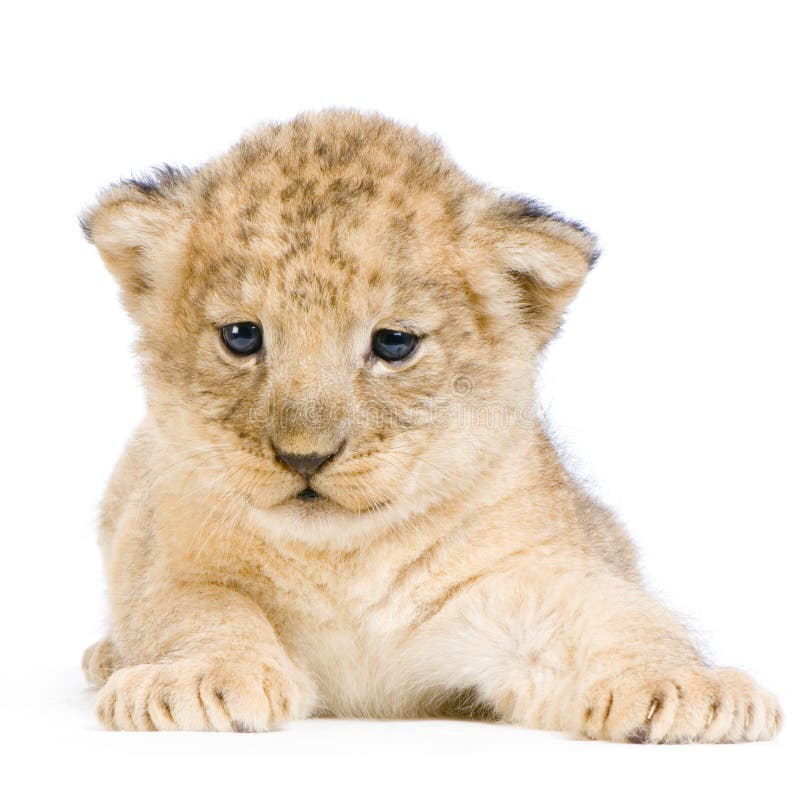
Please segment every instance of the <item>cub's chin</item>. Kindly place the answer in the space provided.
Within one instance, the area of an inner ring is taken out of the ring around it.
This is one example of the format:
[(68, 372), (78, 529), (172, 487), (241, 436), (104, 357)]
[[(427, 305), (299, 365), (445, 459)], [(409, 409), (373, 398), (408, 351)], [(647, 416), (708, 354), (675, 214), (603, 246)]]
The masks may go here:
[(250, 519), (265, 531), (265, 535), (302, 542), (309, 545), (350, 548), (385, 531), (387, 527), (402, 520), (407, 514), (396, 500), (386, 497), (375, 499), (363, 497), (350, 493), (326, 493), (309, 485), (268, 507), (250, 506)]

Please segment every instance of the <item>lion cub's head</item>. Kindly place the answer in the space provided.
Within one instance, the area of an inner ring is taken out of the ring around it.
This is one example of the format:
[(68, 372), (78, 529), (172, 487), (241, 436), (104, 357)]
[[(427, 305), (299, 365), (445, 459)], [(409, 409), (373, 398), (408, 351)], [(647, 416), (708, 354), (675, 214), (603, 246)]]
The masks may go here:
[(244, 501), (277, 531), (314, 541), (387, 525), (469, 487), (520, 433), (519, 416), (530, 410), (535, 356), (556, 330), (561, 312), (577, 291), (594, 257), (594, 240), (585, 230), (526, 200), (499, 196), (466, 176), (450, 161), (437, 142), (380, 117), (329, 111), (258, 129), (223, 156), (194, 171), (160, 170), (148, 181), (125, 181), (105, 191), (83, 220), (86, 233), (120, 283), (125, 304), (141, 327), (141, 347), (150, 411), (172, 456), (205, 465), (196, 475)]

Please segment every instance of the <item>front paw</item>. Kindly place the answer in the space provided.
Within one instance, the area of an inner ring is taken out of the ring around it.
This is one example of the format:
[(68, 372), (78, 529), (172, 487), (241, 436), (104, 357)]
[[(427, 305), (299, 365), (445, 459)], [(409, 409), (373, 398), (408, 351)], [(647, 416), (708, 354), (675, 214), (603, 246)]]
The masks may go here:
[(275, 666), (242, 662), (184, 659), (164, 664), (144, 664), (121, 669), (113, 673), (99, 694), (96, 707), (97, 716), (106, 728), (114, 730), (152, 730), (233, 731), (240, 732), (265, 731), (275, 727), (284, 720), (304, 715), (308, 705), (298, 685)]
[(735, 669), (711, 669), (698, 666), (660, 669), (654, 668), (627, 672), (596, 683), (584, 694), (579, 705), (581, 732), (589, 738), (636, 742), (734, 742), (772, 739), (780, 727), (782, 716), (776, 698), (756, 685), (748, 675)]

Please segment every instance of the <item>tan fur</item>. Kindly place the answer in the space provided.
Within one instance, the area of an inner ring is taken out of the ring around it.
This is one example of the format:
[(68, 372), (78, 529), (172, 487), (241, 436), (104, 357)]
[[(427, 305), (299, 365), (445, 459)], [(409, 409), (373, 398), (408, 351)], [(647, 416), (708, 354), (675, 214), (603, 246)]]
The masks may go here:
[[(192, 172), (162, 172), (149, 182), (126, 181), (106, 191), (85, 217), (85, 229), (122, 287), (124, 302), (138, 323), (148, 412), (112, 479), (103, 508), (101, 541), (107, 572), (112, 621), (109, 637), (86, 652), (85, 674), (100, 690), (97, 713), (110, 729), (264, 730), (284, 720), (315, 714), (399, 716), (478, 710), (506, 721), (615, 740), (734, 741), (771, 738), (780, 724), (777, 702), (742, 673), (706, 666), (683, 628), (641, 585), (633, 548), (612, 515), (584, 493), (566, 473), (534, 414), (536, 362), (595, 257), (595, 241), (584, 229), (521, 199), (500, 196), (458, 171), (435, 141), (377, 116), (329, 111), (256, 130), (225, 155)], [(407, 329), (424, 335), (417, 353), (398, 366), (370, 355), (371, 334), (379, 327)], [(295, 453), (329, 453), (344, 443), (337, 455), (310, 480), (324, 500), (295, 500), (306, 481), (279, 462), (273, 448)], [(241, 359), (227, 352), (220, 339), (220, 325), (255, 320), (264, 327), (264, 352)]]

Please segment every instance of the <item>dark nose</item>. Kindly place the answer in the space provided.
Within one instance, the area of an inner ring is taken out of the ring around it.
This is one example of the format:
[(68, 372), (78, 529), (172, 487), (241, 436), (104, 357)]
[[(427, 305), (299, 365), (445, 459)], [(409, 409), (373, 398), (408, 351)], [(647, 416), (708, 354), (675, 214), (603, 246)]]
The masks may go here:
[(312, 453), (305, 454), (289, 453), (280, 450), (276, 448), (275, 451), (277, 458), (288, 467), (305, 478), (309, 477), (316, 472), (327, 462), (341, 450), (341, 446), (335, 450), (326, 454)]

